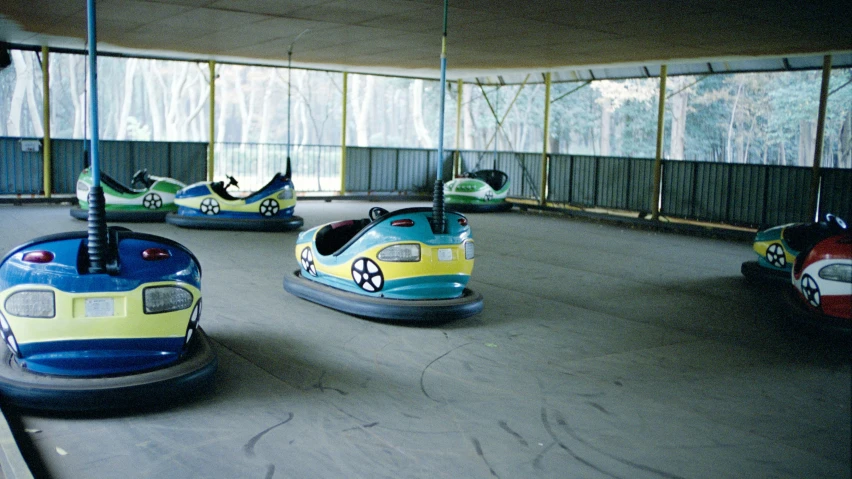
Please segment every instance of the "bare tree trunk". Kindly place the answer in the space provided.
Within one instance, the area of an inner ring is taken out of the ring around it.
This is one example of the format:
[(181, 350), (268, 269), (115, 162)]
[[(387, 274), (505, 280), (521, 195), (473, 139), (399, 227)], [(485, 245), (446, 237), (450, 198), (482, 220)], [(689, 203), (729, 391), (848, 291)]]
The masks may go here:
[(35, 99), (33, 88), (33, 69), (32, 64), (23, 54), (21, 50), (11, 50), (12, 61), (16, 74), (16, 81), (11, 100), (9, 116), (7, 120), (7, 136), (20, 137), (25, 133), (23, 127), (24, 119), (23, 107), (25, 99), (34, 136), (43, 136), (43, 129)]
[(752, 118), (746, 138), (746, 142), (743, 154), (742, 163), (749, 163), (749, 152), (752, 139), (754, 135), (754, 129), (756, 125), (756, 118)]
[(600, 156), (610, 156), (611, 147), (610, 140), (613, 108), (611, 100), (606, 97), (604, 97), (599, 100), (601, 108), (601, 122), (600, 145)]
[(134, 58), (129, 58), (126, 62), (122, 103), (120, 111), (118, 115), (116, 138), (118, 140), (125, 140), (127, 136), (127, 127), (129, 115), (133, 100), (133, 95), (135, 75), (138, 59)]
[(143, 71), (143, 79), (145, 86), (147, 102), (152, 129), (152, 137), (156, 139), (163, 139), (165, 136), (164, 116), (160, 106), (163, 98), (163, 87), (164, 83), (158, 70), (157, 62), (152, 62), (151, 67), (148, 71)]
[(468, 84), (468, 87), (463, 89), (462, 94), (462, 104), (467, 105), (467, 109), (463, 112), (462, 119), (462, 134), (463, 140), (461, 144), (464, 149), (473, 150), (475, 143), (476, 124), (473, 116), (472, 105), (472, 86)]
[[(216, 121), (215, 131), (216, 137), (215, 141), (221, 143), (225, 141), (227, 120), (229, 115), (230, 105), (227, 101), (217, 101), (218, 109), (218, 117)], [(217, 84), (218, 85), (217, 92), (224, 92), (227, 86), (226, 75), (222, 74)], [(217, 98), (221, 98), (225, 95), (221, 95)]]
[(797, 163), (796, 164), (800, 166), (807, 166), (813, 158), (815, 146), (815, 125), (813, 121), (807, 120), (801, 120), (799, 123), (799, 143)]
[(614, 149), (613, 154), (616, 156), (623, 156), (623, 151), (622, 147), (624, 128), (624, 121), (616, 121), (614, 131)]
[(725, 162), (731, 163), (733, 156), (732, 143), (734, 126), (738, 103), (739, 98), (743, 89), (743, 85), (739, 84), (732, 109), (727, 134), (726, 153), (726, 157)]
[[(687, 117), (689, 93), (688, 90), (682, 90), (670, 99), (671, 103), (672, 121), (670, 141), (670, 150), (669, 157), (673, 159), (685, 159), (685, 130)], [(681, 78), (673, 87), (678, 89), (682, 87), (684, 82)]]
[(839, 142), (838, 167), (843, 168), (848, 168), (852, 167), (852, 109), (848, 109), (846, 113), (845, 118), (840, 129)]
[(77, 56), (68, 55), (66, 56), (68, 63), (70, 95), (73, 109), (73, 123), (72, 138), (81, 138), (83, 135), (85, 116), (85, 109), (83, 95), (77, 87), (78, 83), (76, 71)]
[(199, 117), (200, 113), (204, 110), (207, 105), (207, 101), (209, 97), (209, 85), (204, 82), (198, 82), (201, 83), (194, 88), (191, 89), (197, 92), (194, 105), (190, 104), (188, 106), (189, 110), (184, 118), (181, 122), (181, 130), (187, 138), (192, 136), (190, 130), (193, 122)]
[(425, 125), (423, 115), (423, 80), (417, 79), (412, 82), (410, 89), (412, 100), (412, 117), (418, 144), (422, 148), (432, 148), (433, 142), (428, 129)]
[[(357, 146), (369, 146), (369, 141), (367, 123), (369, 117), (370, 107), (373, 101), (375, 79), (371, 74), (364, 76), (354, 76), (352, 84), (351, 94), (355, 135)], [(363, 77), (363, 82), (358, 80)]]

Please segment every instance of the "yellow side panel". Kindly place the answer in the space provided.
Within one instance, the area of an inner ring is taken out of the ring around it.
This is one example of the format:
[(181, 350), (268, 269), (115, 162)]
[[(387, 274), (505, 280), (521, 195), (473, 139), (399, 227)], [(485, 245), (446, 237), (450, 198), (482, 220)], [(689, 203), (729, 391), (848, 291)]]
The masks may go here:
[[(7, 297), (19, 290), (53, 290), (55, 299), (55, 316), (51, 318), (32, 318), (15, 316), (3, 311), (18, 342), (24, 344), (31, 342), (119, 338), (146, 338), (181, 337), (185, 335), (190, 315), (201, 296), (200, 291), (189, 284), (168, 282), (147, 283), (132, 291), (116, 292), (69, 293), (45, 286), (24, 285), (9, 289), (0, 294), (0, 304), (4, 304)], [(191, 307), (182, 310), (155, 314), (145, 314), (143, 308), (143, 289), (152, 286), (172, 286), (179, 286), (192, 294), (193, 299)], [(101, 308), (90, 308), (96, 311), (112, 311), (110, 316), (86, 316), (86, 300), (90, 300)]]

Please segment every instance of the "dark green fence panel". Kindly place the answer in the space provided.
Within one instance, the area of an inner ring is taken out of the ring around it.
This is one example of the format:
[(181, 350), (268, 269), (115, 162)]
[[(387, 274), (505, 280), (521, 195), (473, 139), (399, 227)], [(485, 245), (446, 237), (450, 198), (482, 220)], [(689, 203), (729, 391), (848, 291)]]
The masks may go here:
[(550, 158), (549, 167), (548, 200), (549, 202), (569, 204), (571, 197), (571, 170), (573, 157), (569, 155), (553, 154)]
[(593, 157), (577, 156), (572, 156), (570, 192), (570, 203), (575, 205), (591, 207), (596, 206), (597, 197), (596, 192), (598, 165), (597, 159)]
[(687, 218), (694, 218), (693, 210), (694, 200), (696, 162), (663, 161), (662, 166), (661, 204), (660, 212), (666, 215)]
[(345, 190), (348, 192), (365, 192), (370, 191), (370, 165), (370, 149), (357, 147), (347, 147), (346, 152)]
[(729, 201), (727, 206), (728, 214), (725, 222), (733, 224), (757, 226), (762, 223), (765, 209), (765, 200), (766, 168), (762, 165), (733, 164), (729, 165), (730, 177)]
[(401, 149), (397, 150), (397, 191), (432, 193), (437, 171), (437, 151), (433, 150), (423, 150)]
[[(208, 145), (207, 143), (190, 142), (172, 142), (168, 144), (169, 146), (169, 152), (168, 175), (165, 175), (187, 184), (206, 180)], [(285, 171), (286, 161), (282, 162), (278, 160), (278, 164), (273, 167), (273, 171)], [(150, 173), (155, 174), (152, 170), (148, 169)]]
[(54, 139), (52, 142), (52, 152), (53, 192), (59, 194), (74, 194), (76, 191), (76, 182), (80, 172), (84, 169), (86, 160), (84, 154), (84, 146), (88, 151), (88, 141), (67, 139)]
[(370, 191), (376, 191), (390, 192), (397, 190), (398, 154), (396, 149), (389, 149), (369, 148), (369, 156), (371, 165), (370, 170)]
[(368, 192), (372, 191), (393, 192), (411, 192), (427, 188), (430, 192), (434, 183), (437, 165), (437, 152), (432, 150), (397, 149), (393, 148), (371, 148), (347, 147), (346, 176), (346, 192)]
[(651, 211), (652, 205), (651, 201), (653, 190), (654, 166), (655, 161), (652, 159), (632, 158), (621, 160), (629, 163), (629, 183), (627, 192), (628, 196), (626, 209), (630, 210), (647, 212)]
[(729, 165), (716, 163), (695, 163), (695, 182), (693, 200), (693, 218), (704, 221), (723, 220), (727, 217), (727, 211), (729, 183)]
[(848, 223), (852, 222), (852, 170), (848, 169), (844, 169), (827, 168), (821, 170), (821, 181), (819, 215), (823, 216), (827, 213), (832, 213), (844, 219)]
[(807, 220), (808, 196), (810, 169), (778, 166), (731, 164), (665, 160), (663, 164), (661, 213), (671, 216), (720, 223), (758, 227), (786, 222)]
[[(40, 140), (35, 138), (20, 138), (0, 137), (0, 194), (40, 194), (43, 189), (43, 147)], [(22, 148), (22, 141), (32, 141), (39, 142), (39, 152), (25, 152)]]
[(766, 212), (761, 226), (769, 226), (792, 222), (813, 221), (808, 210), (810, 183), (813, 169), (805, 167), (773, 166), (765, 166), (768, 170), (766, 188)]
[(629, 180), (629, 164), (617, 158), (600, 157), (596, 157), (597, 167), (597, 174), (595, 180), (595, 186), (596, 206), (607, 208), (620, 209), (627, 209), (627, 195)]

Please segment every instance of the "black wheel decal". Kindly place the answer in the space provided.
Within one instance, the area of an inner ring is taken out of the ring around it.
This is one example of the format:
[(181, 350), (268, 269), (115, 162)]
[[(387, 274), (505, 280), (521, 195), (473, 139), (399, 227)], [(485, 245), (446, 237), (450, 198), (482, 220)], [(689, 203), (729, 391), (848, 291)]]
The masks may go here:
[(261, 202), (259, 209), (260, 214), (267, 217), (273, 216), (277, 214), (280, 208), (278, 202), (271, 198), (267, 198)]
[(303, 269), (313, 276), (317, 276), (317, 273), (311, 249), (310, 247), (307, 247), (302, 250), (300, 257), (300, 262)]
[(376, 292), (382, 289), (384, 282), (382, 271), (375, 262), (368, 258), (358, 258), (352, 263), (351, 272), (353, 279), (359, 287), (369, 292)]
[(776, 267), (783, 268), (786, 264), (786, 258), (784, 250), (780, 243), (773, 243), (767, 248), (766, 255), (766, 260), (771, 264)]
[(821, 297), (819, 287), (815, 280), (810, 275), (806, 274), (802, 277), (801, 288), (803, 294), (809, 303), (816, 308), (820, 308), (821, 302)]
[(218, 202), (213, 198), (205, 198), (201, 203), (200, 208), (201, 212), (208, 215), (217, 215), (220, 211), (220, 207)]
[(162, 199), (159, 194), (153, 193), (148, 193), (143, 199), (143, 206), (149, 209), (157, 209), (162, 207), (163, 203)]

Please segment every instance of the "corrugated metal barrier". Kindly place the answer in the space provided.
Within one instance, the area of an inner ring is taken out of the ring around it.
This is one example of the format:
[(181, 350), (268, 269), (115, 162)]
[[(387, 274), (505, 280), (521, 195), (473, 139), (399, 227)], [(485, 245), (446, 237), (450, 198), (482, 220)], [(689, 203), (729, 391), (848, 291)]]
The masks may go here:
[[(185, 142), (100, 141), (101, 164), (103, 172), (120, 182), (128, 185), (135, 171), (146, 168), (151, 175), (171, 177), (186, 183), (198, 181), (205, 179), (207, 143)], [(0, 194), (43, 194), (43, 144), (38, 152), (21, 152), (21, 138), (0, 138)], [(84, 146), (88, 149), (88, 143), (83, 140), (53, 139), (52, 144), (52, 194), (75, 194), (76, 180), (85, 165)], [(41, 142), (38, 139), (23, 139)]]
[[(418, 193), (431, 192), (437, 170), (437, 152), (433, 150), (347, 147), (346, 172), (346, 192), (407, 192)], [(449, 169), (445, 163), (443, 171), (449, 173)]]
[[(16, 138), (0, 137), (0, 194), (39, 194), (43, 188), (43, 166), (42, 157), (43, 147), (41, 140), (32, 138)], [(37, 142), (39, 146), (39, 151), (25, 151), (22, 145), (24, 141)]]
[[(664, 160), (661, 184), (660, 213), (666, 216), (717, 223), (756, 227), (809, 220), (808, 202), (812, 169), (808, 167), (716, 163)], [(651, 210), (654, 159), (622, 158), (553, 154), (549, 160), (547, 201), (552, 204), (646, 212)], [(347, 147), (345, 190), (350, 193), (388, 192), (411, 193), (431, 193), (437, 168), (437, 151), (419, 149)], [(121, 182), (128, 182), (136, 170), (146, 167), (151, 174), (175, 178), (188, 184), (205, 179), (207, 143), (102, 141), (103, 171)], [(510, 176), (509, 198), (539, 200), (542, 163), (540, 154), (465, 150), (461, 152), (463, 171), (497, 168)], [(218, 174), (244, 175), (265, 183), (272, 174), (285, 169), (286, 145), (217, 144), (216, 170)], [(0, 194), (42, 194), (42, 148), (37, 152), (23, 151), (21, 138), (0, 138)], [(293, 151), (293, 167), (298, 189), (302, 191), (335, 191), (339, 190), (340, 148), (332, 146), (303, 146)], [(819, 208), (821, 216), (829, 212), (852, 220), (852, 169), (822, 168)], [(53, 140), (53, 193), (74, 193), (76, 179), (84, 164), (83, 140)], [(450, 178), (452, 154), (447, 154), (443, 166), (445, 180)]]

